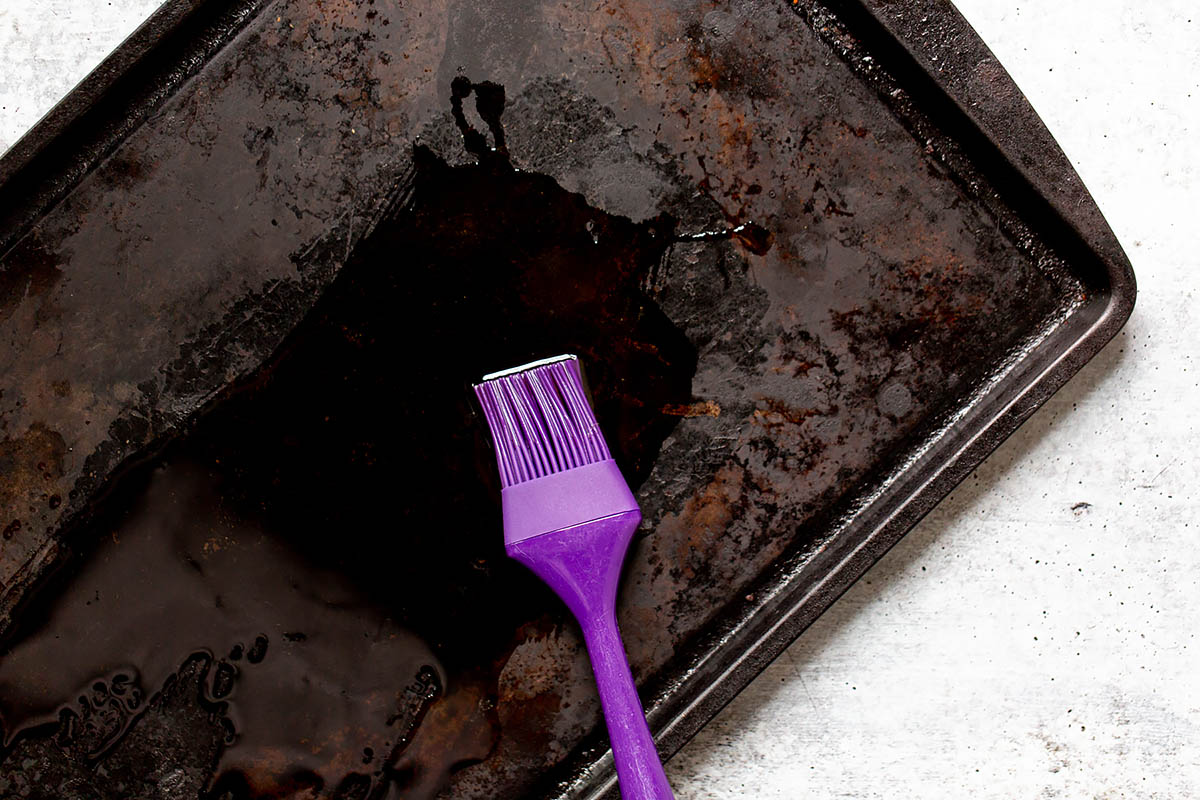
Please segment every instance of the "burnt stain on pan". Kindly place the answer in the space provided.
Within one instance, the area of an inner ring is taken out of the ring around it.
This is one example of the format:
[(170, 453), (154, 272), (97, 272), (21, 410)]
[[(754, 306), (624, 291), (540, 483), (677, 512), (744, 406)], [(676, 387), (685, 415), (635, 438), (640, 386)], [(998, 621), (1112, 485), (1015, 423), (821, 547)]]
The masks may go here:
[[(502, 121), (504, 87), (460, 78), (452, 84), (451, 117), (473, 162), (453, 166), (426, 145), (415, 145), (412, 170), (314, 309), (260, 373), (216, 404), (159, 459), (127, 475), (96, 514), (84, 558), (42, 593), (0, 661), (0, 711), (5, 737), (0, 786), (8, 797), (123, 797), (139, 791), (166, 796), (379, 798), (435, 796), (457, 769), (490, 756), (502, 731), (496, 708), (501, 670), (531, 628), (560, 629), (566, 617), (551, 594), (503, 553), (494, 464), (466, 388), (484, 372), (565, 351), (583, 358), (598, 416), (632, 485), (645, 480), (667, 436), (688, 413), (720, 414), (692, 396), (697, 347), (655, 302), (653, 283), (675, 244), (732, 238), (757, 251), (769, 247), (770, 238), (753, 224), (683, 235), (669, 214), (638, 222), (603, 211), (547, 176), (514, 168), (508, 156)], [(561, 709), (546, 696), (528, 713), (548, 719)], [(487, 132), (475, 129), (463, 107), (470, 99)], [(14, 769), (32, 759), (46, 770)]]

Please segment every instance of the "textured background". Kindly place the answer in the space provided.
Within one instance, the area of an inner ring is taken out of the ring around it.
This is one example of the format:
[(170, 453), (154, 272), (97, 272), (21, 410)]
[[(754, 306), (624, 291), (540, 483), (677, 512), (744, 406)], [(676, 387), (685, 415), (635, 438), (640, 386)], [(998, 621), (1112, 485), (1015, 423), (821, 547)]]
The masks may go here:
[[(963, 0), (958, 5), (1025, 91), (1090, 188), (1133, 262), (1140, 284), (1138, 307), (1124, 332), (898, 546), (669, 764), (681, 800), (706, 798), (887, 797), (1190, 797), (1200, 794), (1200, 660), (1195, 632), (1200, 553), (1195, 541), (1200, 501), (1188, 490), (1200, 473), (1200, 425), (1197, 421), (1200, 324), (1193, 313), (1192, 259), (1199, 246), (1193, 191), (1200, 183), (1200, 157), (1192, 145), (1200, 124), (1200, 13), (1181, 0), (1146, 3), (1048, 0), (1019, 5)], [(0, 151), (9, 146), (155, 7), (154, 0), (0, 0)]]

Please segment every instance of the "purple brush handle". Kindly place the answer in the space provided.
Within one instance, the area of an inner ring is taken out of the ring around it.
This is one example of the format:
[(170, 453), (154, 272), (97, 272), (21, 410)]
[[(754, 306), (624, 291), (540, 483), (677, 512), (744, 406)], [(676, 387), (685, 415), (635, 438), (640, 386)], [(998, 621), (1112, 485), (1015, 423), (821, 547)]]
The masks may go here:
[(635, 509), (584, 524), (507, 544), (508, 555), (529, 567), (562, 598), (581, 624), (594, 671), (609, 734), (623, 800), (674, 800), (649, 729), (625, 655), (615, 617), (616, 591), (626, 550), (641, 517)]
[(611, 614), (581, 621), (594, 672), (610, 737), (623, 800), (672, 800), (673, 796), (646, 721), (641, 704), (626, 658), (615, 618)]

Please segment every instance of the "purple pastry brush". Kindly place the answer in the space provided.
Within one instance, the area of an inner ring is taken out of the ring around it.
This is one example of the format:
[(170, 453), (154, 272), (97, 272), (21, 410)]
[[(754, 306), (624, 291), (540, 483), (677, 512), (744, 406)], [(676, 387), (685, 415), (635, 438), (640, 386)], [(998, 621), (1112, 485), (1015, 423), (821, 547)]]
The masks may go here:
[(561, 597), (580, 623), (594, 671), (624, 800), (672, 800), (673, 796), (651, 737), (624, 651), (615, 617), (616, 593), (625, 553), (642, 515), (630, 489), (613, 460), (583, 388), (577, 357), (565, 355), (486, 376), (475, 388), (494, 441), (501, 480), (504, 535), (507, 554), (531, 569)]

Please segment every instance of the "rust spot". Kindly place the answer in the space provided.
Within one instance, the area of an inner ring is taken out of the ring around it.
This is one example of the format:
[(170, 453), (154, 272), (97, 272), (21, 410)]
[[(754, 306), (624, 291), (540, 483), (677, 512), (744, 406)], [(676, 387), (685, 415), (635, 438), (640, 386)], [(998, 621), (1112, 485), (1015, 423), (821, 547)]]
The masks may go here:
[(752, 420), (766, 428), (774, 428), (786, 425), (798, 425), (811, 417), (831, 413), (814, 408), (796, 409), (779, 399), (767, 397), (759, 401), (760, 408), (755, 409)]
[(745, 470), (737, 464), (730, 464), (721, 468), (706, 487), (687, 501), (677, 518), (686, 534), (677, 541), (675, 561), (685, 579), (693, 579), (709, 560), (712, 548), (732, 522), (745, 498), (744, 488)]
[(663, 406), (661, 410), (663, 414), (670, 416), (677, 416), (687, 418), (704, 416), (719, 417), (721, 413), (721, 406), (712, 400), (694, 402), (689, 404), (668, 404)]
[(394, 769), (399, 776), (396, 783), (405, 796), (431, 797), (444, 785), (451, 773), (469, 764), (479, 762), (488, 757), (495, 746), (499, 723), (493, 701), (487, 689), (487, 681), (467, 679), (430, 707), (421, 731), (396, 762)]
[(741, 40), (748, 35), (730, 14), (719, 11), (710, 13), (703, 22), (695, 21), (686, 27), (686, 36), (690, 73), (697, 92), (715, 91), (732, 97), (766, 101), (779, 93), (768, 65), (750, 55)]
[[(47, 497), (64, 473), (63, 461), (67, 450), (63, 437), (40, 422), (32, 425), (23, 436), (7, 438), (0, 442), (0, 498), (0, 522), (5, 523), (5, 534), (10, 536), (20, 530), (20, 525), (8, 531), (21, 508), (26, 508)], [(57, 508), (57, 504), (51, 502), (51, 508)]]

